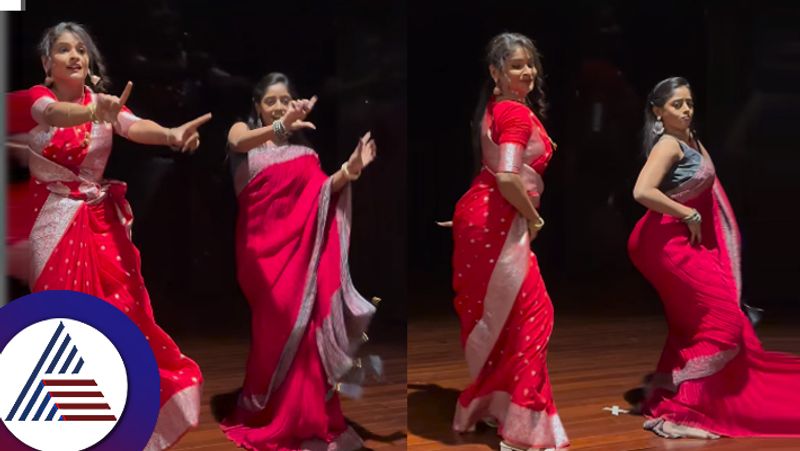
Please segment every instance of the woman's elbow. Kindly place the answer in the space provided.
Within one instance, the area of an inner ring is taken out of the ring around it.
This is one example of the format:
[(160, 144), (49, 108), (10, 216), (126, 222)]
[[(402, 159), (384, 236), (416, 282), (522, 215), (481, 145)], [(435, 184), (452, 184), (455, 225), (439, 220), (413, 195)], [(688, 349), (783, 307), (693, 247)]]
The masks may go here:
[(234, 152), (243, 153), (247, 152), (248, 149), (244, 148), (244, 146), (242, 140), (238, 139), (229, 139), (228, 142), (228, 148)]
[(633, 197), (636, 202), (641, 203), (647, 199), (647, 194), (648, 190), (646, 189), (641, 188), (637, 187), (634, 187), (633, 192)]
[(515, 173), (505, 172), (498, 172), (495, 176), (498, 185), (502, 185), (507, 186), (516, 184), (520, 179), (519, 175)]
[(52, 126), (55, 119), (56, 111), (55, 105), (51, 103), (51, 104), (47, 105), (44, 110), (41, 114), (41, 116), (45, 123)]

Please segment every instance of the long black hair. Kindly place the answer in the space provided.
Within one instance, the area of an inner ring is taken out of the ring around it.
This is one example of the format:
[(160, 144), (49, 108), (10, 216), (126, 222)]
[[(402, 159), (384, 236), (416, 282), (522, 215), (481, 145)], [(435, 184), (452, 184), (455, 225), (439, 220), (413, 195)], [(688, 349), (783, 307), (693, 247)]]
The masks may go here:
[[(501, 71), (505, 68), (507, 58), (519, 47), (525, 49), (532, 57), (537, 74), (533, 91), (529, 93), (526, 99), (537, 116), (544, 117), (547, 109), (547, 104), (544, 89), (544, 72), (541, 65), (541, 56), (532, 40), (526, 36), (518, 33), (504, 32), (492, 38), (486, 48), (485, 61), (487, 65), (492, 65)], [(476, 158), (476, 165), (480, 166), (481, 156), (480, 142), (481, 126), (487, 105), (495, 87), (495, 81), (488, 77), (480, 91), (472, 122), (472, 140)]]
[[(649, 155), (650, 151), (663, 134), (658, 134), (653, 130), (657, 119), (652, 107), (658, 107), (663, 108), (668, 100), (673, 96), (675, 90), (680, 87), (685, 87), (691, 91), (691, 87), (689, 83), (685, 78), (676, 76), (665, 79), (657, 83), (653, 88), (648, 95), (644, 111), (644, 123), (642, 131), (643, 145), (643, 151), (645, 156)], [(692, 124), (690, 126), (690, 134), (697, 142), (698, 136)]]
[[(38, 46), (40, 57), (45, 58), (51, 58), (51, 53), (54, 45), (57, 40), (63, 33), (68, 32), (73, 34), (83, 43), (87, 50), (89, 59), (89, 70), (84, 84), (88, 85), (96, 92), (105, 93), (108, 85), (109, 81), (106, 71), (105, 61), (89, 31), (83, 25), (73, 22), (62, 22), (45, 30)], [(96, 83), (92, 80), (92, 76), (96, 76), (100, 78)]]

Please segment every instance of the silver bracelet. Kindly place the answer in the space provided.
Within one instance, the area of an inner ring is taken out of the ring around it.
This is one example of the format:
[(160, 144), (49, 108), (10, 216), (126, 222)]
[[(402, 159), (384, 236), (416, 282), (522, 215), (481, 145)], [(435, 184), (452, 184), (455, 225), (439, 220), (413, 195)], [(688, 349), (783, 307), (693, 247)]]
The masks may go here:
[(282, 121), (282, 120), (278, 119), (272, 122), (272, 126), (275, 137), (281, 139), (285, 138), (288, 134), (285, 126)]
[(695, 209), (688, 215), (680, 220), (686, 224), (694, 223), (698, 223), (698, 224), (702, 222), (702, 218), (699, 212)]

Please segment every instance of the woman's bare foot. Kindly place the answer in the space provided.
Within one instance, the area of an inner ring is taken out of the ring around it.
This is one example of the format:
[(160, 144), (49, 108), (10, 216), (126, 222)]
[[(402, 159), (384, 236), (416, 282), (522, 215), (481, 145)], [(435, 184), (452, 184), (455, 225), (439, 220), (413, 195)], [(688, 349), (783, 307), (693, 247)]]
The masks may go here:
[(698, 428), (682, 425), (659, 418), (645, 421), (644, 429), (649, 430), (662, 437), (672, 439), (681, 438), (708, 439), (712, 440), (720, 438), (720, 435)]

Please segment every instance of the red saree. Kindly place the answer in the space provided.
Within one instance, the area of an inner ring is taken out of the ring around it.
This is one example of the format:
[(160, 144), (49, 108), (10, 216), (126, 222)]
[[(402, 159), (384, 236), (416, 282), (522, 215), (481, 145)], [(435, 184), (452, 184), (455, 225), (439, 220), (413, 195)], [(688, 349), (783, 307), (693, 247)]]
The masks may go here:
[(468, 191), (457, 203), (453, 223), (455, 246), (453, 260), (453, 284), (456, 295), (454, 303), (461, 322), (461, 339), (473, 382), (459, 395), (453, 425), (456, 431), (469, 431), (483, 418), (492, 417), (498, 421), (500, 435), (506, 440), (536, 448), (558, 448), (568, 446), (568, 440), (556, 410), (546, 366), (546, 353), (553, 326), (553, 307), (540, 273), (537, 258), (531, 250), (526, 220), (518, 212), (498, 191), (495, 172), (518, 172), (536, 207), (544, 187), (541, 176), (554, 151), (542, 124), (526, 106), (509, 101), (488, 104), (483, 126), (482, 140), (483, 168)]
[[(732, 437), (757, 436), (800, 436), (800, 358), (790, 355), (764, 351), (748, 319), (741, 309), (740, 238), (736, 219), (711, 161), (703, 157), (702, 164), (690, 179), (665, 193), (702, 214), (702, 242), (696, 246), (690, 245), (688, 228), (678, 219), (649, 210), (638, 223), (629, 238), (629, 254), (634, 264), (658, 291), (664, 306), (668, 327), (668, 336), (643, 411), (650, 419), (645, 423), (645, 428), (654, 428), (664, 420)], [(681, 142), (684, 152), (696, 152)]]
[(354, 289), (349, 273), (347, 259), (350, 224), (350, 187), (337, 195), (331, 192), (331, 179), (322, 172), (316, 153), (307, 147), (265, 145), (248, 152), (236, 170), (235, 177), (239, 207), (236, 235), (237, 277), (250, 306), (252, 315), (251, 347), (244, 384), (235, 412), (223, 421), (222, 428), (228, 438), (243, 448), (257, 450), (290, 450), (305, 449), (348, 450), (361, 448), (362, 441), (345, 422), (336, 390), (359, 361), (352, 356), (365, 337), (364, 333), (376, 308)]
[[(25, 180), (9, 184), (7, 193), (6, 204), (7, 211), (6, 256), (7, 271), (9, 276), (13, 277), (27, 284), (30, 270), (30, 233), (37, 214), (29, 204), (32, 200), (29, 187), (29, 181)], [(23, 167), (28, 165), (27, 149), (30, 136), (29, 132), (38, 125), (31, 115), (32, 99), (28, 90), (6, 93), (7, 122), (6, 127), (7, 136), (6, 149), (9, 153), (17, 153), (22, 161)]]
[[(56, 100), (54, 94), (43, 86), (36, 86), (23, 93), (29, 97), (11, 105), (10, 117), (16, 132), (35, 123), (33, 128), (28, 130), (30, 182), (29, 190), (12, 191), (10, 230), (12, 240), (23, 241), (28, 232), (30, 244), (28, 278), (32, 292), (47, 290), (70, 290), (83, 292), (103, 299), (127, 314), (137, 325), (150, 342), (158, 365), (161, 381), (160, 418), (145, 450), (163, 450), (174, 444), (187, 430), (198, 423), (202, 377), (197, 364), (182, 354), (175, 343), (155, 322), (149, 298), (141, 273), (140, 255), (130, 238), (133, 217), (125, 196), (126, 185), (122, 182), (105, 180), (102, 175), (111, 150), (112, 132), (127, 136), (127, 130), (138, 118), (125, 108), (115, 125), (91, 123), (69, 128), (51, 127), (45, 124), (42, 116), (47, 106)], [(92, 101), (94, 93), (86, 87), (82, 101), (84, 105)]]

